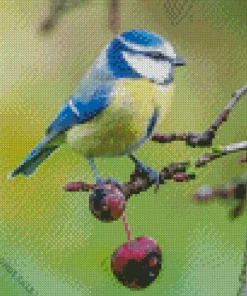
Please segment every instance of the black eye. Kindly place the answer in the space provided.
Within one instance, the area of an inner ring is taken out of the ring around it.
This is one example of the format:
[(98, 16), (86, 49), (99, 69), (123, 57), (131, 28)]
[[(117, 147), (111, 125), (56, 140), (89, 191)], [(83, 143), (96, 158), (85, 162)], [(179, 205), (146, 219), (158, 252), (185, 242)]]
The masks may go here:
[(163, 60), (164, 58), (164, 56), (160, 53), (153, 53), (151, 54), (151, 58), (153, 58), (155, 60)]

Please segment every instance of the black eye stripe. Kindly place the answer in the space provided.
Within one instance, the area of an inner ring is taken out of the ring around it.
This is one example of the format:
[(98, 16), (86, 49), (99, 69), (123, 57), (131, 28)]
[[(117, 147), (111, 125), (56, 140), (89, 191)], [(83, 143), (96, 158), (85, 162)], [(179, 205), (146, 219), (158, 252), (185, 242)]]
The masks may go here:
[(144, 55), (149, 57), (153, 59), (153, 60), (160, 61), (158, 60), (163, 61), (171, 61), (172, 59), (170, 57), (166, 56), (161, 53), (157, 52), (146, 52), (148, 53), (143, 53)]
[(131, 53), (135, 55), (142, 55), (150, 58), (157, 61), (167, 61), (171, 63), (172, 63), (174, 59), (172, 57), (162, 54), (164, 53), (151, 51), (149, 52), (139, 51), (135, 51), (132, 49), (128, 48), (128, 49), (124, 51)]
[(160, 53), (153, 53), (151, 54), (151, 58), (152, 58), (156, 60), (164, 60), (165, 58), (165, 56)]
[(143, 55), (147, 56), (155, 60), (165, 60), (166, 58), (164, 55), (158, 52), (145, 52), (147, 53), (143, 53)]

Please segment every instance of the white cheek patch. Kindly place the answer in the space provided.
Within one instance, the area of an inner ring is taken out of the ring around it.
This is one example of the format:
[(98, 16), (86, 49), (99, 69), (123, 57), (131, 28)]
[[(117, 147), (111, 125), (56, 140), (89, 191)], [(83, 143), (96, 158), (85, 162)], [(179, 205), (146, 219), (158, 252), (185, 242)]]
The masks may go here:
[(176, 58), (176, 54), (174, 49), (172, 45), (167, 42), (166, 42), (163, 47), (163, 51), (165, 54), (165, 55), (170, 57), (171, 58)]
[(123, 52), (123, 54), (124, 58), (131, 68), (135, 70), (137, 72), (142, 76), (146, 78), (154, 80), (155, 82), (162, 83), (167, 79), (169, 78), (171, 71), (171, 64), (167, 61), (160, 61), (152, 60), (151, 58), (136, 54), (137, 55), (126, 53), (128, 52)]

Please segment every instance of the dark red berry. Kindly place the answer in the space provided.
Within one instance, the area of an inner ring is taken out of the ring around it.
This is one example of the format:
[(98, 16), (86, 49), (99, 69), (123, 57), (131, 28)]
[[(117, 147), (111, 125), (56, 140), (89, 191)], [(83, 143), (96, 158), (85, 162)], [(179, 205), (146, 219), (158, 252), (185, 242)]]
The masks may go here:
[(101, 220), (101, 221), (108, 222), (116, 220), (121, 217), (125, 209), (126, 202), (123, 194), (117, 187), (112, 184), (105, 183), (103, 184), (97, 184), (94, 189), (93, 193), (89, 196), (89, 207), (94, 216)]
[(148, 237), (142, 236), (126, 243), (122, 245), (112, 254), (111, 263), (111, 267), (114, 274), (121, 283), (125, 286), (135, 289), (140, 289), (145, 288), (151, 284), (155, 280), (158, 275), (161, 268), (161, 263), (162, 259), (161, 255), (161, 251), (157, 243), (152, 239)]

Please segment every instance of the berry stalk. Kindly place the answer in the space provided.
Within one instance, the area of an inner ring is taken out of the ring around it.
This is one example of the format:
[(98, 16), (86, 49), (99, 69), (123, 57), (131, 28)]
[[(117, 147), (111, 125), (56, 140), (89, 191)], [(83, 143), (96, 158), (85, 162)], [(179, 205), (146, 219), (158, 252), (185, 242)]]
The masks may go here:
[(127, 233), (127, 237), (128, 241), (131, 241), (132, 239), (130, 229), (128, 223), (127, 218), (125, 214), (125, 211), (122, 215), (123, 225), (124, 223), (125, 232)]

